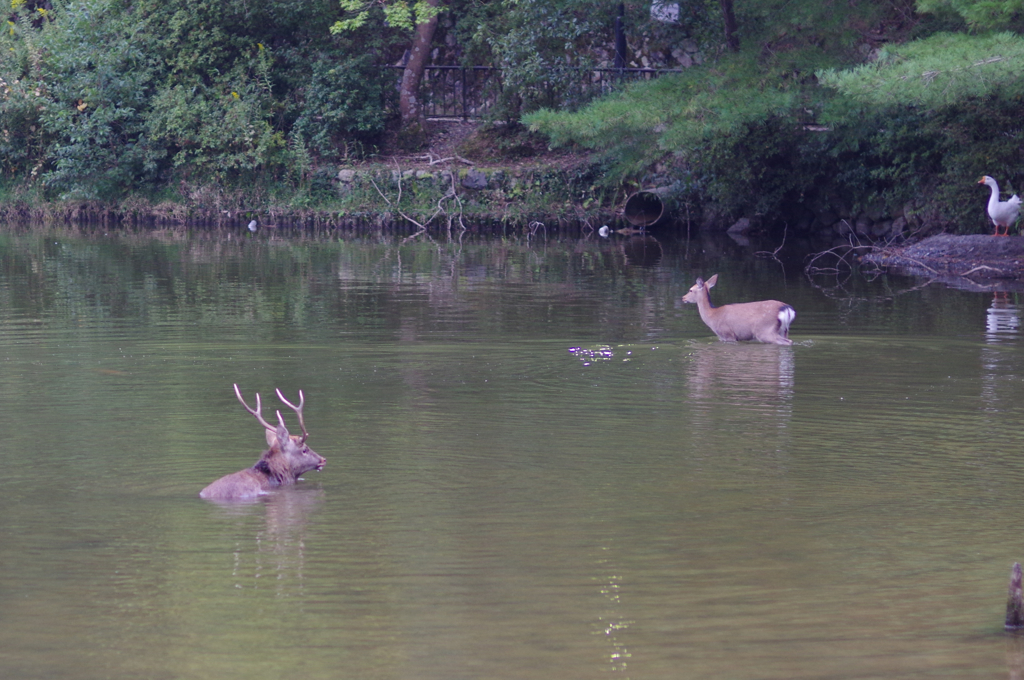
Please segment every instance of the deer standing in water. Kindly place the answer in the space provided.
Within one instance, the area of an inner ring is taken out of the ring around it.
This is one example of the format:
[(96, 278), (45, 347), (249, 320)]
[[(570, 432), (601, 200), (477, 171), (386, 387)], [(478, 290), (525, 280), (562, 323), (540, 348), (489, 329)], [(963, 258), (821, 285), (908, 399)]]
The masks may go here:
[(795, 310), (790, 305), (774, 300), (730, 304), (715, 308), (710, 302), (709, 291), (717, 282), (717, 273), (705, 282), (698, 277), (695, 284), (682, 298), (682, 302), (697, 304), (699, 313), (703, 321), (717, 336), (721, 341), (742, 341), (755, 340), (759, 342), (791, 346), (792, 342), (788, 337), (788, 329), (795, 317)]
[(303, 473), (313, 470), (321, 471), (326, 460), (306, 445), (308, 434), (303, 418), (304, 394), (299, 390), (299, 402), (297, 406), (288, 401), (278, 388), (275, 392), (281, 401), (296, 412), (302, 432), (301, 436), (289, 434), (280, 411), (276, 411), (279, 424), (275, 427), (267, 422), (261, 414), (260, 395), (256, 394), (256, 409), (249, 408), (235, 383), (234, 388), (236, 396), (243, 406), (266, 429), (266, 439), (269, 449), (265, 451), (254, 466), (225, 476), (210, 484), (199, 493), (202, 499), (223, 501), (250, 500), (281, 486), (293, 484)]

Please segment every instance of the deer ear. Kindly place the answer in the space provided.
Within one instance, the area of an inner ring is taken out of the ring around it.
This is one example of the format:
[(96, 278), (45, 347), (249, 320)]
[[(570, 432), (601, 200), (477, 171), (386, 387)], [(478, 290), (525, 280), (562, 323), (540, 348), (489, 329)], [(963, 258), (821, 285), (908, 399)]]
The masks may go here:
[(707, 280), (706, 284), (709, 289), (713, 287), (714, 287), (717, 282), (717, 278), (718, 274), (717, 273), (711, 277)]
[(279, 424), (275, 431), (266, 430), (266, 439), (268, 444), (272, 449), (276, 444), (282, 450), (291, 440), (289, 432), (283, 424)]
[(283, 451), (284, 446), (290, 442), (290, 436), (280, 411), (276, 412), (279, 423), (275, 431), (267, 430), (267, 437), (268, 445), (273, 447), (275, 442), (279, 442), (281, 448)]
[(290, 435), (282, 420), (276, 430), (275, 435), (276, 439), (280, 442), (283, 447), (286, 444), (291, 442)]

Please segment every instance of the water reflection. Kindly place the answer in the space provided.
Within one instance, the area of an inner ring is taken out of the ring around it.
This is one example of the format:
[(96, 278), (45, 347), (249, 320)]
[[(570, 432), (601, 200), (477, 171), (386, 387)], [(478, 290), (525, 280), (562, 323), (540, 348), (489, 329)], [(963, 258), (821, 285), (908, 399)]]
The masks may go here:
[(1005, 411), (1010, 405), (1004, 393), (1007, 382), (1015, 380), (1019, 363), (1016, 354), (1008, 350), (1016, 343), (1020, 332), (1020, 309), (1016, 300), (1016, 294), (1004, 291), (996, 291), (986, 313), (985, 339), (986, 345), (982, 347), (980, 358), (982, 367), (981, 398), (987, 411), (994, 412)]
[[(232, 576), (235, 589), (270, 589), (279, 597), (300, 595), (305, 590), (306, 542), (307, 526), (311, 517), (323, 501), (323, 491), (318, 489), (283, 488), (251, 503), (215, 504), (213, 512), (221, 516), (229, 524), (239, 522), (232, 552)], [(249, 519), (262, 514), (262, 525), (253, 531), (249, 527)]]
[(991, 343), (997, 343), (1019, 333), (1020, 329), (1020, 309), (1016, 301), (1016, 295), (1005, 291), (995, 291), (992, 301), (987, 311), (986, 320), (986, 340)]
[(630, 237), (623, 246), (623, 250), (627, 263), (634, 266), (647, 267), (656, 266), (662, 261), (663, 251), (661, 244), (654, 237), (647, 235)]
[(608, 560), (600, 560), (598, 564), (602, 571), (601, 595), (607, 600), (607, 608), (598, 619), (598, 629), (595, 634), (601, 635), (607, 642), (609, 649), (607, 653), (608, 669), (613, 672), (626, 672), (631, 655), (622, 634), (636, 622), (623, 617), (621, 603), (621, 586), (622, 576), (614, 572)]
[[(985, 333), (990, 295), (852, 278), (848, 305), (724, 244), (552, 238), (411, 242), (378, 237), (290, 238), (261, 229), (253, 239), (221, 234), (0, 236), (0, 429), (7, 433), (0, 510), (0, 657), (5, 679), (180, 677), (420, 678), (581, 679), (607, 674), (654, 679), (908, 677), (1019, 674), (1021, 650), (1001, 635), (1005, 566), (1020, 559), (1016, 507), (1024, 474), (1023, 435), (1013, 411), (1024, 403), (1019, 327), (1007, 322), (1012, 301), (995, 299), (993, 332)], [(223, 387), (247, 375), (317, 395), (310, 418), (332, 464), (322, 476), (247, 507), (220, 508), (194, 498), (202, 485), (254, 456), (238, 439), (252, 433)], [(696, 314), (677, 303), (698, 273), (715, 271), (729, 277), (732, 299), (783, 298), (800, 310), (800, 335), (816, 341), (787, 347), (714, 342)]]
[(1019, 633), (1012, 633), (1007, 635), (1006, 646), (1006, 661), (1009, 672), (1009, 680), (1020, 680), (1024, 679), (1024, 637)]
[(707, 344), (694, 344), (689, 350), (688, 376), (691, 396), (696, 405), (722, 404), (748, 409), (765, 409), (775, 413), (788, 406), (792, 398), (795, 385), (794, 368), (794, 349), (789, 346), (766, 345), (755, 343), (733, 343), (715, 342)]

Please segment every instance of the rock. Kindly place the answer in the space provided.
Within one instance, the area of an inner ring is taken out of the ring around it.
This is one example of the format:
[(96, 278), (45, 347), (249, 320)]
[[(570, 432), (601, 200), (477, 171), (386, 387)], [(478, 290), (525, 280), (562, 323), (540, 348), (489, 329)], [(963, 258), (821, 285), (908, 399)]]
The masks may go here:
[(467, 172), (461, 183), (464, 188), (478, 190), (487, 188), (488, 180), (486, 174), (474, 168)]
[(844, 219), (841, 219), (833, 225), (833, 230), (837, 234), (841, 236), (846, 236), (852, 233), (853, 229), (848, 220)]
[(340, 169), (337, 176), (338, 181), (343, 183), (348, 184), (352, 183), (355, 179), (357, 174), (355, 170), (351, 169)]
[(825, 210), (816, 214), (814, 222), (812, 224), (817, 228), (829, 228), (841, 218), (837, 213), (829, 210)]
[(651, 19), (657, 21), (665, 23), (679, 23), (680, 7), (679, 3), (671, 3), (660, 0), (655, 0), (651, 3), (650, 14)]
[(893, 219), (890, 230), (890, 236), (901, 236), (908, 223), (907, 219), (902, 216)]
[(745, 217), (738, 220), (726, 230), (728, 234), (732, 235), (747, 234), (752, 228), (751, 220)]
[(873, 221), (877, 221), (883, 219), (887, 214), (885, 204), (881, 202), (875, 202), (866, 208), (863, 215)]

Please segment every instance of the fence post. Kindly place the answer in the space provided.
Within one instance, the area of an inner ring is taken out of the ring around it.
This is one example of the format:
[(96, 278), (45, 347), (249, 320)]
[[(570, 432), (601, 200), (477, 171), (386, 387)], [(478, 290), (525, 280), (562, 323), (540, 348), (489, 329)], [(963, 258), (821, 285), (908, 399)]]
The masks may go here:
[(624, 28), (624, 4), (620, 2), (614, 24), (615, 44), (615, 51), (614, 64), (615, 68), (621, 69), (625, 67), (627, 46)]
[(464, 122), (468, 120), (467, 104), (466, 99), (466, 94), (467, 90), (466, 85), (466, 70), (464, 66), (460, 66), (460, 70), (462, 94), (462, 117)]

